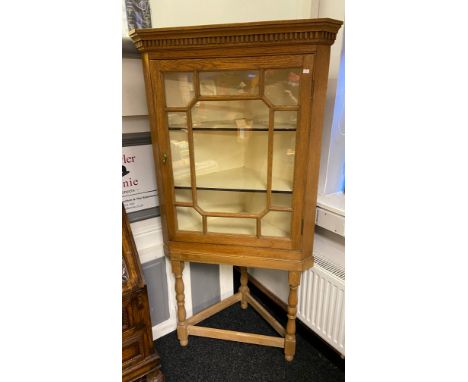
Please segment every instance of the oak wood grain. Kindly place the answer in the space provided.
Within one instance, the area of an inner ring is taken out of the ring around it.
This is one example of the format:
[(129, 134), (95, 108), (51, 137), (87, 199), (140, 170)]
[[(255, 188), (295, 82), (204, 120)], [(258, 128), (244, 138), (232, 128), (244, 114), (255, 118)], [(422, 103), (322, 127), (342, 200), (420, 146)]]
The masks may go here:
[(267, 336), (258, 334), (240, 332), (236, 331), (195, 326), (189, 325), (188, 330), (189, 334), (192, 335), (213, 338), (247, 343), (284, 348), (284, 339), (280, 337)]

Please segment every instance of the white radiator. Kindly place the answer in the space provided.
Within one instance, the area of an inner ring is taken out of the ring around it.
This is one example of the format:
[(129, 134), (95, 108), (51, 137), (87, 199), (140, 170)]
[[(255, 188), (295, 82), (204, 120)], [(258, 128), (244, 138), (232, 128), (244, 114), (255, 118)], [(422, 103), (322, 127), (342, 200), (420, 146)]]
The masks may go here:
[(313, 267), (307, 271), (303, 272), (299, 290), (298, 312), (297, 315), (299, 319), (307, 325), (315, 332), (344, 356), (345, 352), (345, 337), (344, 314), (345, 294), (344, 296), (345, 273), (342, 268), (325, 259), (315, 256), (315, 263)]

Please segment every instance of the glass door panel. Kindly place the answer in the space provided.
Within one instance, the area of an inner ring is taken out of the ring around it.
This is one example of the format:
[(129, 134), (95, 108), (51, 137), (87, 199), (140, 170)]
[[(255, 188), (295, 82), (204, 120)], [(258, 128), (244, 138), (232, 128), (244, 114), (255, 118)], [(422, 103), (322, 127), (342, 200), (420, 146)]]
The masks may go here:
[(168, 121), (168, 125), (169, 129), (187, 129), (187, 116), (185, 112), (168, 112), (167, 115)]
[(191, 203), (192, 201), (192, 192), (191, 188), (187, 187), (188, 188), (177, 188), (176, 186), (175, 193), (175, 198), (176, 202)]
[(188, 105), (194, 96), (193, 73), (191, 72), (167, 72), (164, 76), (164, 80), (166, 103), (166, 107), (183, 107)]
[(196, 187), (221, 189), (242, 190), (266, 190), (267, 180), (268, 133), (255, 131), (201, 131), (193, 130), (196, 179)]
[(189, 149), (187, 131), (179, 130), (169, 130), (170, 146), (172, 162), (172, 167), (174, 183), (175, 186), (184, 187), (190, 187), (191, 183)]
[(190, 207), (176, 207), (176, 211), (178, 227), (178, 230), (202, 232), (202, 216), (194, 209)]
[(252, 235), (256, 234), (256, 219), (240, 218), (235, 218), (213, 217), (208, 217), (207, 220), (208, 232), (219, 233), (235, 234)]
[(265, 96), (275, 105), (297, 105), (299, 96), (300, 73), (301, 69), (297, 68), (289, 68), (285, 69), (271, 69), (265, 71)]
[(166, 106), (166, 120), (169, 136), (174, 189), (176, 226), (179, 231), (189, 231), (210, 234), (246, 235), (260, 237), (291, 238), (291, 228), (296, 140), (300, 107), (299, 90), (302, 68), (265, 69), (179, 72), (164, 72)]
[(204, 212), (227, 213), (254, 214), (259, 214), (267, 208), (267, 199), (266, 192), (246, 192), (224, 191), (203, 190), (197, 189), (197, 199), (198, 205)]
[(279, 237), (290, 237), (291, 217), (291, 212), (285, 212), (271, 211), (265, 215), (261, 221), (261, 230), (262, 236)]
[(273, 151), (272, 174), (272, 189), (278, 191), (292, 191), (293, 187), (294, 163), (295, 155), (296, 133), (295, 131), (275, 131), (273, 135)]
[(294, 130), (297, 128), (298, 116), (298, 111), (274, 111), (274, 130)]
[(200, 101), (196, 103), (191, 110), (192, 116), (192, 125), (194, 129), (220, 129), (224, 130), (231, 129), (255, 129), (268, 130), (269, 110), (268, 106), (261, 100), (230, 100), (228, 101)]
[(273, 192), (271, 196), (271, 207), (274, 208), (291, 208), (292, 204), (292, 193), (274, 192)]
[(199, 72), (200, 92), (201, 96), (219, 96), (228, 95), (232, 96), (245, 95), (259, 95), (259, 70), (251, 70), (249, 71), (221, 71)]

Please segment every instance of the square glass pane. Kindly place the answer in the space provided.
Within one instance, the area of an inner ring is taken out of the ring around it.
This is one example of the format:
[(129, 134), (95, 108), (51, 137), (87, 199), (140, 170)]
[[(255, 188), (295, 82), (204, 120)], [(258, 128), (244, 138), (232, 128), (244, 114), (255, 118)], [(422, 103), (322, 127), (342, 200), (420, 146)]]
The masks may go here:
[(165, 72), (164, 75), (164, 81), (166, 104), (167, 107), (183, 107), (187, 106), (194, 97), (193, 74), (192, 72)]
[(168, 112), (167, 115), (168, 128), (171, 129), (187, 129), (187, 116), (185, 112)]
[(270, 211), (262, 218), (261, 223), (261, 236), (286, 237), (290, 237), (291, 223), (291, 212)]
[(195, 104), (191, 110), (192, 114), (192, 125), (194, 129), (202, 128), (225, 129), (259, 129), (268, 130), (269, 108), (262, 100), (229, 100), (227, 101), (200, 101)]
[(256, 219), (240, 218), (227, 218), (211, 217), (207, 217), (207, 231), (215, 233), (236, 234), (256, 235)]
[(298, 117), (298, 112), (296, 111), (275, 111), (274, 114), (274, 129), (277, 130), (285, 130), (283, 129), (293, 130), (297, 129)]
[(180, 189), (176, 188), (175, 191), (175, 200), (178, 202), (192, 202), (192, 190), (190, 189)]
[(268, 131), (229, 131), (193, 130), (194, 142), (194, 152), (196, 172), (196, 183), (197, 187), (240, 190), (266, 190), (268, 149)]
[(174, 184), (176, 186), (180, 186), (191, 187), (190, 166), (189, 149), (187, 137), (187, 132), (182, 130), (170, 130), (169, 132), (171, 153)]
[(208, 212), (235, 213), (251, 213), (256, 214), (262, 212), (266, 207), (266, 192), (243, 192), (211, 190), (197, 190), (197, 205), (203, 210)]
[(246, 70), (247, 71), (221, 71), (199, 72), (200, 92), (201, 96), (213, 96), (236, 95), (259, 95), (259, 72)]
[(176, 211), (177, 219), (178, 230), (191, 231), (202, 232), (202, 217), (196, 210), (191, 207), (176, 207)]
[(265, 70), (265, 96), (275, 105), (298, 105), (299, 93), (300, 76), (301, 68), (289, 68), (287, 69), (273, 69)]
[(272, 173), (272, 190), (283, 191), (292, 191), (293, 187), (294, 165), (295, 157), (296, 131), (275, 131), (273, 135), (273, 150)]
[(291, 208), (292, 206), (292, 193), (283, 193), (273, 192), (271, 196), (271, 203), (272, 207), (280, 207)]

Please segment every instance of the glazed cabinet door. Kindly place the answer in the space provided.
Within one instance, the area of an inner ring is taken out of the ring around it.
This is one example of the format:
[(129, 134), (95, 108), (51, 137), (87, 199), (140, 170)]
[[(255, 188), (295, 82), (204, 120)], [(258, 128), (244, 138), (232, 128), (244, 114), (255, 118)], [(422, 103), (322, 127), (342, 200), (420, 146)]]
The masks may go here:
[(309, 129), (313, 56), (295, 55), (261, 58), (164, 60), (152, 61), (151, 72), (156, 99), (158, 148), (157, 152), (164, 188), (164, 200), (170, 240), (245, 245), (292, 249), (300, 249), (302, 209), (308, 133)]

